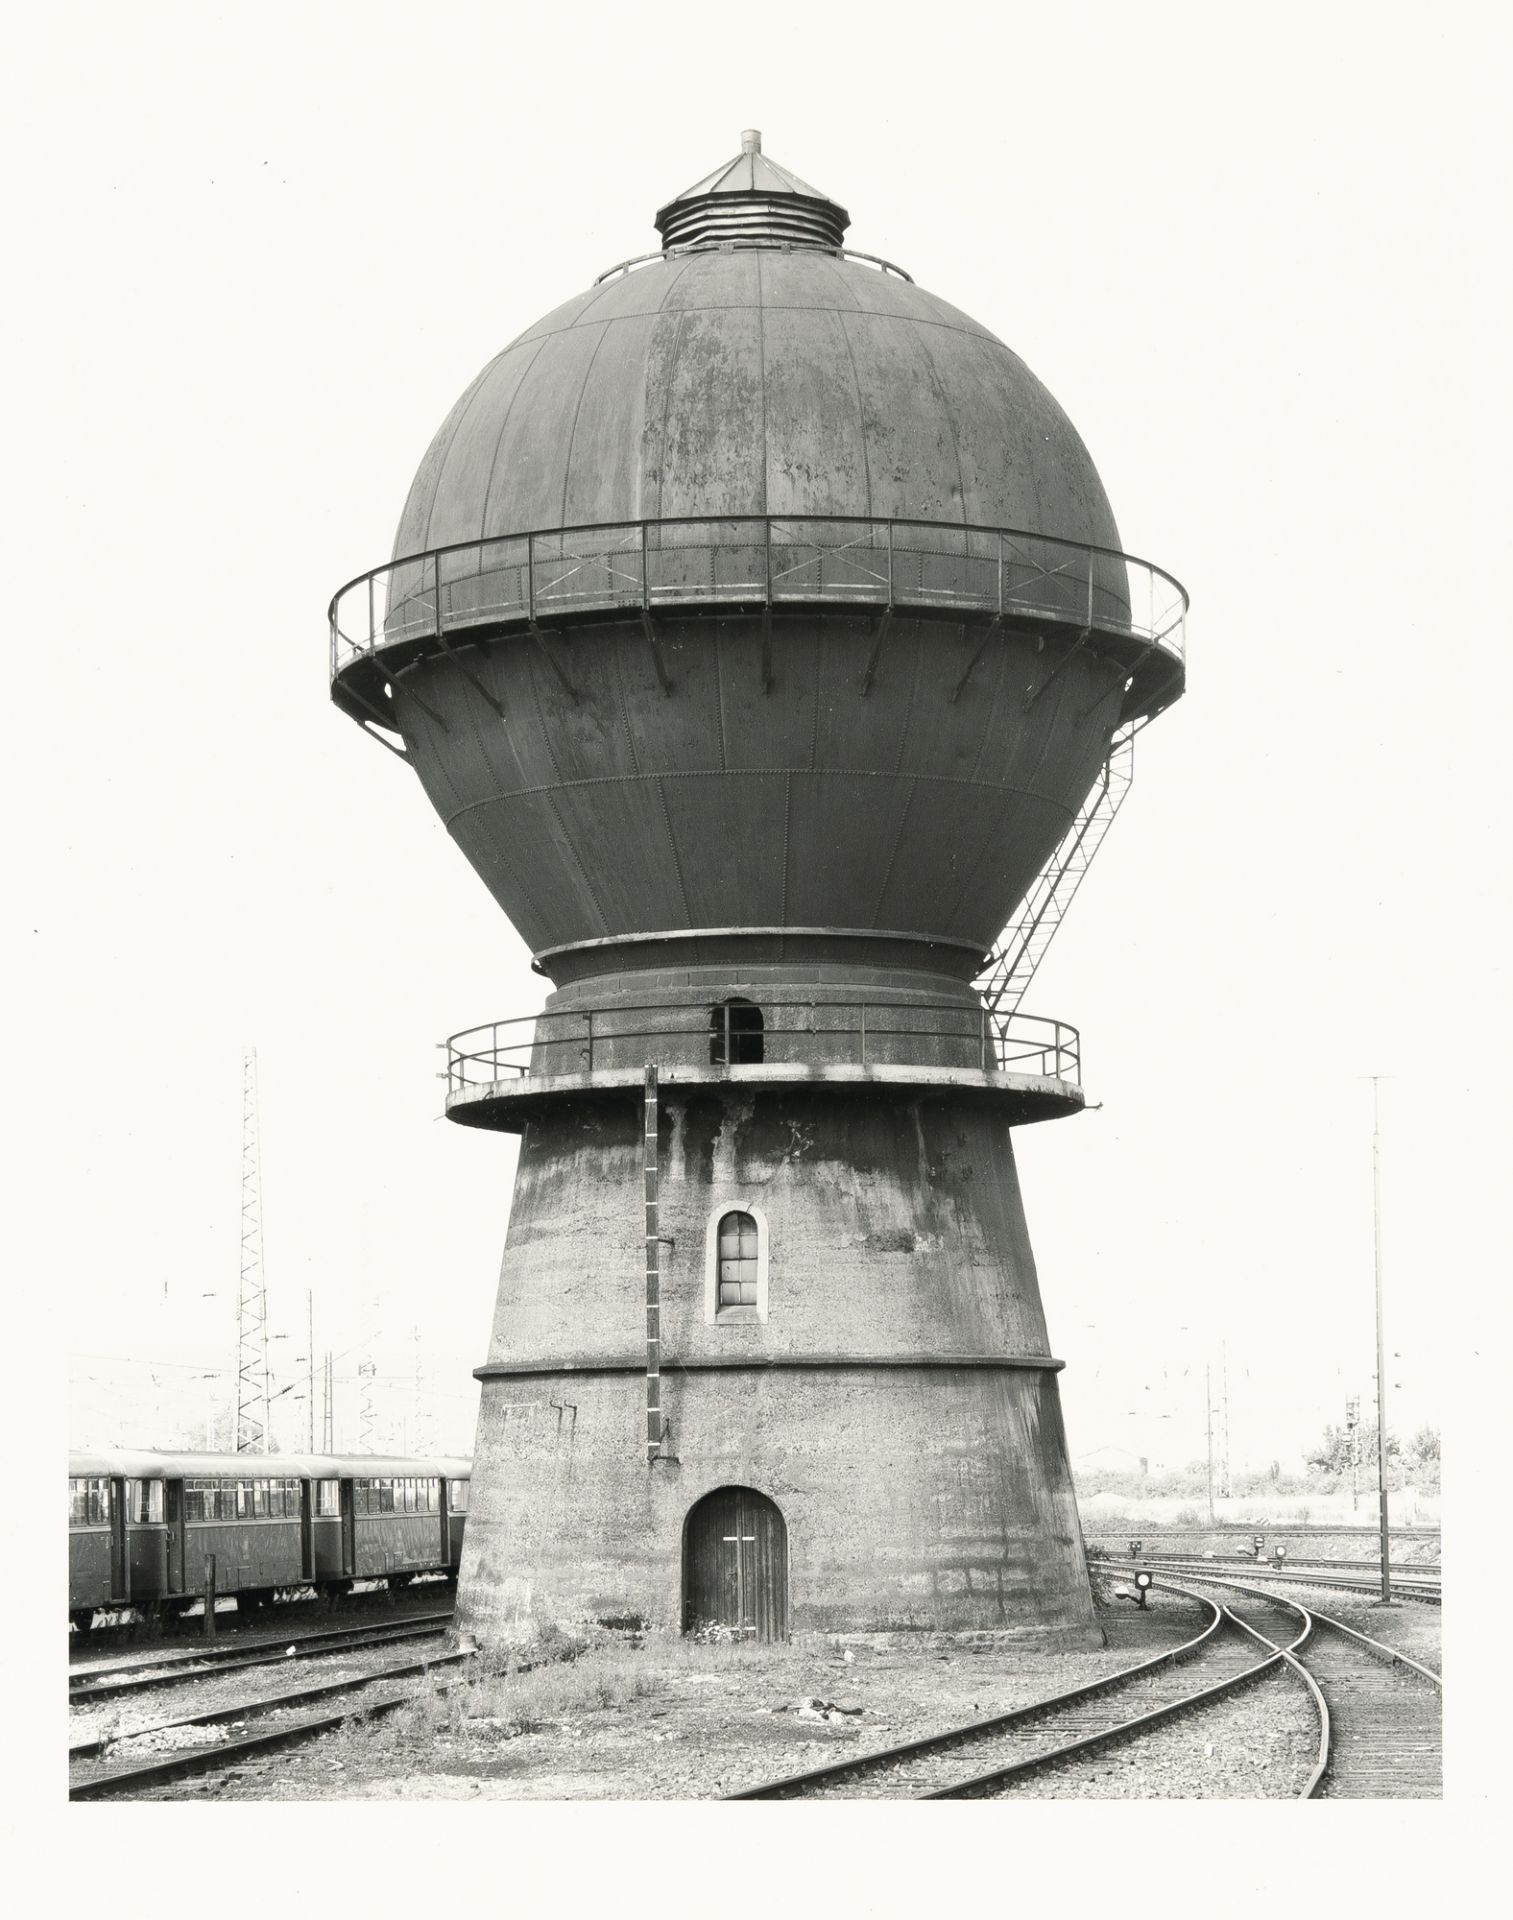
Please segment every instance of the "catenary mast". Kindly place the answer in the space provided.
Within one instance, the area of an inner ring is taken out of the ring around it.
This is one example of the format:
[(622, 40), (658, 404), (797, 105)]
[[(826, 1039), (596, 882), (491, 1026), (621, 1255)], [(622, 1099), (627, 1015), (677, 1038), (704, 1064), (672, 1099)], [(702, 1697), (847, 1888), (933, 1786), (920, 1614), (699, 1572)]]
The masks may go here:
[(244, 1055), (242, 1119), (242, 1155), (234, 1449), (237, 1453), (270, 1450), (267, 1309), (263, 1241), (258, 1102), (257, 1059), (255, 1049)]

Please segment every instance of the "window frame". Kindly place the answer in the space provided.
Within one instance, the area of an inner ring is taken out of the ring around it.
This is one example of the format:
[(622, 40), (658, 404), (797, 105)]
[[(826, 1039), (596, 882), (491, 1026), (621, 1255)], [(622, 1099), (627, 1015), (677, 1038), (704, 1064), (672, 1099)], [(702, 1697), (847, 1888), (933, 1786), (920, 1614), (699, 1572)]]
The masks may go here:
[[(738, 1196), (723, 1200), (710, 1214), (706, 1224), (705, 1247), (705, 1325), (725, 1327), (766, 1323), (768, 1317), (769, 1295), (770, 1235), (766, 1216), (762, 1208), (746, 1198)], [(721, 1306), (719, 1302), (719, 1230), (721, 1222), (731, 1213), (744, 1213), (753, 1220), (757, 1231), (756, 1300), (754, 1304)]]
[(105, 1527), (111, 1525), (110, 1508), (109, 1476), (92, 1475), (70, 1475), (70, 1529)]
[[(765, 1063), (765, 1012), (759, 1004), (742, 995), (730, 995), (710, 1007), (710, 1065), (724, 1068)], [(738, 1011), (743, 1015), (748, 1011), (755, 1016), (754, 1024), (746, 1022), (739, 1026), (734, 1025), (732, 1014)], [(751, 1057), (751, 1041), (755, 1041), (754, 1058)]]

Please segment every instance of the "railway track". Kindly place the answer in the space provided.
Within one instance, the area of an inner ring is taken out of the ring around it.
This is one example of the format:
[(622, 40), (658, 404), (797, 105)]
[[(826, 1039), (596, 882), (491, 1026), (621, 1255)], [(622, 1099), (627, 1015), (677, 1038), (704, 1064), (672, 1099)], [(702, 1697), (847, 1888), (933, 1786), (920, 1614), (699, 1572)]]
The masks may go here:
[[(1290, 1564), (1282, 1568), (1247, 1564), (1243, 1573), (1246, 1581), (1283, 1582), (1306, 1586), (1375, 1595), (1380, 1594), (1380, 1579), (1342, 1578), (1327, 1570), (1317, 1572), (1305, 1567)], [(1132, 1573), (1138, 1565), (1160, 1566), (1166, 1571), (1199, 1578), (1223, 1578), (1214, 1561), (1199, 1559), (1192, 1560), (1153, 1556), (1137, 1561), (1106, 1563), (1106, 1570)], [(1439, 1579), (1430, 1580), (1421, 1576), (1399, 1575), (1395, 1570), (1390, 1578), (1393, 1596), (1434, 1605), (1441, 1605), (1442, 1591)]]
[(979, 1721), (744, 1789), (725, 1797), (735, 1799), (938, 1797), (985, 1778), (981, 1763), (991, 1760), (993, 1777), (1040, 1767), (1062, 1754), (1118, 1737), (1133, 1727), (1154, 1724), (1186, 1708), (1195, 1697), (1223, 1694), (1261, 1677), (1280, 1662), (1275, 1652), (1262, 1655), (1246, 1637), (1228, 1630), (1222, 1605), (1170, 1583), (1161, 1584), (1195, 1602), (1209, 1616), (1200, 1632), (1174, 1649), (1076, 1688)]
[(89, 1704), (261, 1666), (436, 1637), (446, 1632), (454, 1616), (448, 1611), (399, 1621), (297, 1634), (255, 1646), (225, 1644), (69, 1673), (69, 1704)]
[[(1157, 1584), (1207, 1606), (1211, 1618), (1200, 1634), (1167, 1654), (1068, 1692), (958, 1728), (777, 1779), (724, 1797), (737, 1799), (909, 1797), (923, 1799), (1003, 1797), (1037, 1773), (1077, 1769), (1118, 1743), (1139, 1740), (1170, 1719), (1199, 1713), (1248, 1686), (1302, 1685), (1309, 1697), (1317, 1730), (1317, 1752), (1297, 1797), (1437, 1797), (1439, 1793), (1439, 1678), (1419, 1663), (1290, 1597), (1210, 1572), (1203, 1580), (1242, 1596), (1221, 1602), (1168, 1579)], [(1104, 1565), (1098, 1571), (1118, 1575), (1122, 1567)]]
[[(466, 1662), (474, 1657), (472, 1649), (463, 1649), (355, 1675), (229, 1703), (133, 1730), (114, 1739), (107, 1736), (75, 1742), (70, 1748), (70, 1800), (94, 1799), (158, 1786), (200, 1772), (218, 1770), (332, 1729), (355, 1716), (376, 1717), (409, 1703), (413, 1691), (383, 1692), (388, 1684)], [(113, 1750), (167, 1736), (174, 1744), (169, 1752), (114, 1754)], [(254, 1719), (268, 1724), (234, 1739), (222, 1739), (216, 1731), (221, 1725), (241, 1726)], [(300, 1710), (345, 1694), (352, 1696), (339, 1706), (312, 1714)], [(221, 1677), (214, 1669), (194, 1677)], [(205, 1734), (202, 1742), (192, 1740), (196, 1731)]]
[[(1257, 1561), (1237, 1552), (1216, 1552), (1209, 1554), (1168, 1549), (1153, 1549), (1128, 1558), (1121, 1550), (1109, 1550), (1094, 1546), (1089, 1548), (1090, 1557), (1122, 1564), (1127, 1560), (1130, 1567), (1155, 1564), (1219, 1566), (1249, 1564), (1266, 1566), (1272, 1563), (1268, 1560)], [(1339, 1574), (1368, 1573), (1379, 1580), (1379, 1560), (1300, 1558), (1286, 1563)], [(1441, 1576), (1441, 1563), (1437, 1561), (1394, 1561), (1389, 1563), (1393, 1580), (1438, 1580)]]
[[(1309, 1613), (1319, 1631), (1310, 1639), (1305, 1667), (1324, 1699), (1326, 1760), (1302, 1797), (1398, 1799), (1440, 1798), (1442, 1791), (1442, 1676), (1406, 1654), (1329, 1615), (1288, 1602)], [(1248, 1582), (1207, 1573), (1195, 1578), (1254, 1596), (1259, 1591)]]

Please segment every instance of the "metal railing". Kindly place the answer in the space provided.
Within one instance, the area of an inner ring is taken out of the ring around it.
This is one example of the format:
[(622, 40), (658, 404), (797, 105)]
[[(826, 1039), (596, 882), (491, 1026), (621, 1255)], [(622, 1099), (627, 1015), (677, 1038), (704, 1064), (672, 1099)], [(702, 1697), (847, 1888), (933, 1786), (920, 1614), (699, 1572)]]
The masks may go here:
[(813, 242), (730, 236), (684, 244), (675, 243), (662, 249), (624, 260), (597, 275), (593, 283), (595, 287), (646, 264), (659, 263), (697, 253), (727, 253), (756, 250), (792, 253), (822, 252), (833, 257), (861, 261), (913, 285), (913, 276), (895, 263), (882, 257), (845, 247), (816, 246)]
[(540, 1015), (495, 1022), (453, 1035), (447, 1042), (447, 1104), (477, 1096), (504, 1083), (518, 1083), (613, 1070), (642, 1071), (647, 1061), (740, 1073), (744, 1066), (911, 1066), (1012, 1073), (1080, 1085), (1080, 1039), (1076, 1029), (1054, 1019), (1018, 1014), (1005, 1019), (960, 1003), (883, 1002), (850, 998), (761, 1003), (645, 1003)]
[(1134, 641), (1180, 665), (1185, 651), (1186, 590), (1173, 577), (1137, 557), (1028, 531), (900, 519), (764, 515), (648, 520), (520, 533), (451, 545), (395, 560), (357, 577), (338, 590), (328, 609), (332, 679), (357, 662), (396, 648), (460, 645), (477, 629), (617, 613), (646, 615), (711, 607), (757, 611), (806, 603), (1062, 624), (1073, 631)]

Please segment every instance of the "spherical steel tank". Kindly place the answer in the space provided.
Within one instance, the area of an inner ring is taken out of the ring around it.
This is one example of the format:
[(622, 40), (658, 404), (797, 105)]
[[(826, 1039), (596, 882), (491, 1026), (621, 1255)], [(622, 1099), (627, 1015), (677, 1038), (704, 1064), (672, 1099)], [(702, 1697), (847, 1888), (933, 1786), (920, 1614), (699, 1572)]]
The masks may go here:
[(1027, 529), (1116, 550), (1118, 528), (1090, 455), (1066, 414), (1021, 360), (985, 327), (931, 292), (861, 262), (818, 251), (752, 249), (666, 256), (579, 294), (520, 335), (482, 370), (444, 420), (417, 472), (395, 536), (395, 558), (449, 544), (542, 528), (719, 514), (860, 516)]
[[(422, 460), (400, 520), (370, 647), (347, 677), (372, 712), (379, 695), (447, 829), (558, 983), (621, 967), (768, 958), (918, 966), (968, 979), (1076, 815), (1121, 720), (1150, 698), (1151, 643), (1108, 501), (1083, 441), (1041, 382), (990, 330), (900, 274), (826, 246), (760, 236), (761, 209), (783, 197), (752, 190), (687, 195), (659, 218), (692, 243), (591, 286), (526, 331), (485, 367), (452, 409)], [(771, 216), (774, 235), (791, 231), (795, 204), (839, 230), (843, 212), (805, 188)], [(702, 218), (723, 234), (737, 202), (746, 242), (699, 242)]]

